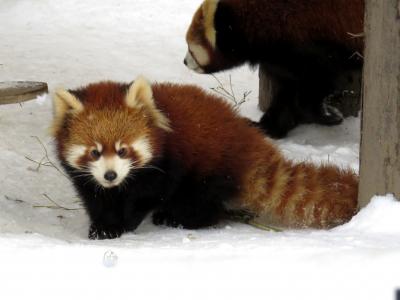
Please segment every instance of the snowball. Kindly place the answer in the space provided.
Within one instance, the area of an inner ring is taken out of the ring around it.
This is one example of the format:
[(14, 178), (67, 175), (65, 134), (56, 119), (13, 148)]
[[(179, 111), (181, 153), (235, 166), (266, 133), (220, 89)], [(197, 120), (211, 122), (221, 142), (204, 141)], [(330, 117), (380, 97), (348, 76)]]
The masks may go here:
[(118, 261), (118, 257), (113, 251), (109, 250), (105, 252), (103, 258), (103, 265), (106, 267), (114, 267), (116, 265)]

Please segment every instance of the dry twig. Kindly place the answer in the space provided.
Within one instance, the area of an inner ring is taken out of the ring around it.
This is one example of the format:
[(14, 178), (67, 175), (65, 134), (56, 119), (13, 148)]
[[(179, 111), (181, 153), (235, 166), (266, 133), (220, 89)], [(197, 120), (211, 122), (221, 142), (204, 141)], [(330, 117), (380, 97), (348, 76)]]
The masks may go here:
[(11, 201), (13, 201), (19, 203), (28, 203), (20, 199), (16, 198), (12, 198), (6, 195), (4, 195), (5, 199)]
[(36, 171), (39, 171), (40, 167), (43, 166), (47, 167), (51, 167), (55, 169), (61, 174), (67, 178), (69, 177), (49, 158), (48, 152), (45, 146), (38, 136), (31, 136), (31, 137), (36, 139), (41, 146), (44, 151), (44, 155), (45, 154), (40, 160), (41, 161), (37, 161), (27, 156), (25, 156), (26, 159), (37, 164)]
[(247, 224), (256, 228), (267, 231), (279, 232), (283, 231), (281, 229), (256, 222), (254, 219), (255, 215), (245, 210), (236, 210), (234, 211), (229, 211), (227, 217), (231, 220), (237, 222), (244, 223), (242, 224)]
[(45, 207), (55, 209), (61, 209), (65, 210), (70, 211), (80, 210), (84, 208), (80, 207), (74, 208), (70, 208), (62, 206), (49, 197), (46, 193), (45, 193), (41, 195), (43, 195), (43, 196), (52, 203), (55, 205), (47, 206), (33, 206), (36, 207)]
[(357, 51), (355, 52), (348, 58), (351, 59), (356, 56), (362, 59), (364, 59), (364, 56), (359, 52)]
[(238, 109), (241, 105), (247, 101), (247, 97), (250, 95), (251, 91), (245, 91), (240, 99), (237, 99), (234, 92), (232, 82), (231, 75), (229, 75), (229, 90), (225, 88), (221, 81), (214, 75), (212, 74), (210, 75), (217, 81), (218, 85), (217, 87), (209, 88), (218, 94), (229, 100), (233, 102), (235, 110), (236, 109)]
[(56, 209), (60, 209), (68, 211), (74, 211), (83, 209), (83, 207), (70, 208), (63, 206), (59, 204), (53, 200), (46, 194), (42, 194), (45, 198), (53, 204), (54, 205), (40, 205), (32, 204), (28, 202), (17, 198), (13, 198), (9, 196), (5, 195), (4, 196), (6, 200), (13, 201), (17, 203), (22, 203), (27, 204), (33, 207), (34, 208), (43, 208)]
[(352, 38), (361, 38), (365, 36), (364, 32), (359, 33), (355, 33), (347, 32), (348, 35)]

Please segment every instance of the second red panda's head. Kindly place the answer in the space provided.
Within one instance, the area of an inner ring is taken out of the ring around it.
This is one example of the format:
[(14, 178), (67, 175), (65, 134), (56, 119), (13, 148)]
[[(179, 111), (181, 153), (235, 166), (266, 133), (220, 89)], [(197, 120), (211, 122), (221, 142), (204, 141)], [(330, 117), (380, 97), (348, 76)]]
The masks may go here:
[(205, 0), (198, 9), (194, 15), (190, 26), (187, 31), (186, 38), (188, 49), (184, 62), (187, 67), (198, 73), (211, 73), (237, 66), (245, 62), (244, 53), (245, 44), (238, 29), (235, 11), (230, 7), (229, 3), (219, 0)]
[(61, 161), (76, 171), (79, 176), (88, 176), (88, 180), (92, 180), (99, 185), (105, 188), (117, 187), (125, 181), (135, 169), (143, 167), (150, 163), (160, 152), (157, 136), (161, 131), (170, 131), (169, 120), (156, 106), (152, 94), (151, 86), (144, 78), (139, 78), (130, 85), (126, 85), (110, 82), (96, 83), (75, 91), (57, 90), (54, 99), (54, 119), (51, 129), (56, 139), (58, 153)]

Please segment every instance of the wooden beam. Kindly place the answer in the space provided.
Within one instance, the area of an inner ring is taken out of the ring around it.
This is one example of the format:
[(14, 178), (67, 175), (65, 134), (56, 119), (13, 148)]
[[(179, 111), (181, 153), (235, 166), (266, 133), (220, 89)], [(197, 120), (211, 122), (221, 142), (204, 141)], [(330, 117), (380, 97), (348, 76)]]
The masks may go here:
[(5, 104), (18, 103), (30, 100), (41, 94), (48, 92), (48, 88), (47, 84), (42, 82), (22, 81), (14, 81), (10, 82), (0, 82), (0, 104)]
[(391, 192), (400, 200), (400, 74), (400, 0), (366, 0), (365, 25), (365, 33), (366, 43), (363, 78), (362, 132), (360, 156), (360, 174), (359, 203), (361, 207), (367, 205), (373, 195), (384, 195)]

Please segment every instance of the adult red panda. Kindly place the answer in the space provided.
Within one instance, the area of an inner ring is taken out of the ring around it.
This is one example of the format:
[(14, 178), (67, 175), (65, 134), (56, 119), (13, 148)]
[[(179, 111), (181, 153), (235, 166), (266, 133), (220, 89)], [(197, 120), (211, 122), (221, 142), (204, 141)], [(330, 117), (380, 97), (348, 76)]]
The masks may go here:
[[(211, 73), (231, 68), (247, 62), (254, 65), (262, 62), (274, 84), (274, 91), (271, 106), (260, 121), (260, 126), (268, 134), (274, 137), (282, 137), (298, 124), (314, 122), (327, 125), (333, 125), (341, 123), (343, 119), (342, 113), (328, 103), (330, 98), (344, 93), (347, 86), (342, 78), (354, 73), (361, 74), (362, 60), (359, 54), (363, 53), (363, 38), (357, 35), (363, 32), (364, 0), (205, 0), (194, 15), (186, 36), (188, 50), (184, 63), (191, 69), (200, 73)], [(348, 80), (358, 80), (350, 76)], [(356, 83), (358, 90), (361, 83)]]
[(358, 178), (352, 171), (326, 165), (318, 167), (308, 163), (295, 163), (285, 159), (277, 148), (256, 128), (249, 125), (247, 120), (238, 116), (232, 107), (221, 99), (193, 86), (164, 83), (151, 85), (141, 77), (129, 85), (111, 82), (99, 82), (74, 91), (58, 90), (54, 98), (54, 119), (51, 127), (55, 138), (58, 157), (82, 199), (91, 221), (89, 239), (117, 238), (124, 232), (134, 230), (148, 213), (153, 211), (153, 223), (196, 228), (213, 225), (239, 211), (248, 214), (259, 223), (287, 227), (302, 228), (306, 227), (327, 228), (344, 223), (354, 215), (357, 209)]

